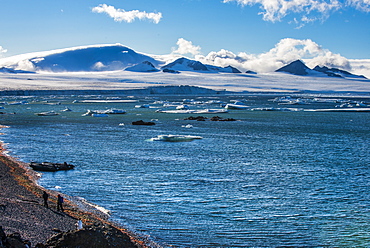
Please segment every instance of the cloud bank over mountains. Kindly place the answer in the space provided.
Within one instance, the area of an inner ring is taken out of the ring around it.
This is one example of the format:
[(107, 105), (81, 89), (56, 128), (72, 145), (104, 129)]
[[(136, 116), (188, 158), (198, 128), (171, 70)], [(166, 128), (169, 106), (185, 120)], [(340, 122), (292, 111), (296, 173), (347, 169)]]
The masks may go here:
[[(224, 68), (230, 66), (235, 68), (242, 72), (249, 71), (253, 71), (259, 73), (266, 73), (273, 72), (282, 67), (296, 60), (303, 60), (308, 67), (323, 66), (345, 70), (357, 74), (364, 75), (370, 78), (370, 60), (350, 60), (342, 56), (322, 47), (315, 42), (309, 39), (301, 39), (286, 38), (279, 41), (275, 46), (265, 53), (257, 54), (249, 54), (245, 52), (234, 53), (225, 49), (218, 51), (213, 51), (204, 56), (201, 52), (201, 47), (183, 38), (177, 40), (177, 47), (173, 47), (171, 53), (166, 55), (156, 55), (142, 54), (120, 44), (110, 45), (98, 45), (61, 49), (43, 52), (19, 55), (0, 59), (0, 67), (8, 67), (17, 70), (33, 71), (38, 70), (59, 72), (66, 71), (101, 71), (120, 70), (144, 61), (148, 61), (157, 66), (168, 64), (186, 55), (190, 58), (203, 64)], [(3, 47), (0, 51), (6, 51)]]
[(127, 11), (126, 11), (122, 9), (117, 9), (113, 6), (110, 6), (106, 4), (100, 4), (99, 6), (92, 8), (92, 12), (99, 13), (105, 13), (111, 17), (112, 18), (117, 22), (121, 22), (123, 21), (129, 23), (133, 22), (135, 19), (144, 20), (149, 20), (157, 24), (159, 23), (162, 17), (162, 13), (148, 13), (144, 11), (135, 10)]
[[(175, 52), (180, 51), (184, 54), (193, 54), (195, 59), (203, 63), (223, 67), (225, 67), (230, 65), (243, 71), (250, 70), (262, 73), (271, 72), (291, 62), (299, 59), (304, 60), (308, 66), (313, 67), (317, 65), (321, 66), (334, 67), (346, 70), (351, 70), (351, 64), (349, 60), (339, 54), (332, 53), (330, 50), (322, 48), (320, 45), (309, 39), (300, 40), (300, 39), (285, 38), (281, 40), (271, 49), (268, 52), (260, 54), (249, 54), (245, 52), (239, 52), (237, 55), (230, 51), (223, 49), (217, 52), (211, 52), (206, 55), (199, 54), (201, 49), (199, 46), (195, 46), (190, 43), (186, 43), (184, 39), (179, 40), (176, 44), (180, 47), (174, 51), (172, 55), (176, 55)], [(195, 50), (198, 53), (194, 53)]]

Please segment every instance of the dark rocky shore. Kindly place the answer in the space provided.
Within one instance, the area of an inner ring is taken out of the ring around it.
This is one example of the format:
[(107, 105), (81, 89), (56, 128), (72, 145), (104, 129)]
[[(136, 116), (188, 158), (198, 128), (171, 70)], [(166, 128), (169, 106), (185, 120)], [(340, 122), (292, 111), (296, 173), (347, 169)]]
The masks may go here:
[[(7, 247), (61, 247), (99, 248), (118, 247), (152, 247), (125, 230), (112, 223), (107, 220), (107, 216), (95, 214), (81, 209), (72, 201), (66, 200), (64, 203), (64, 211), (57, 211), (56, 202), (58, 192), (52, 191), (46, 191), (49, 195), (48, 204), (48, 208), (44, 206), (43, 200), (42, 196), (44, 189), (36, 184), (37, 175), (26, 166), (8, 156), (4, 155), (0, 147), (0, 184), (1, 188), (0, 193), (0, 248)], [(82, 229), (77, 230), (77, 223), (80, 219), (84, 225)], [(67, 195), (64, 199), (68, 199)]]

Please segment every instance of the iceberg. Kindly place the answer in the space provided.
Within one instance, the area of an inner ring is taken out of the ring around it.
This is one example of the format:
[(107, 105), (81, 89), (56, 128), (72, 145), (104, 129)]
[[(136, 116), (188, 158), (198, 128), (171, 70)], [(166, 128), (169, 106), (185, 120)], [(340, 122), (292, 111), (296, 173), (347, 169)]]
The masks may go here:
[(226, 104), (225, 108), (228, 109), (247, 109), (250, 107), (241, 102), (236, 102), (233, 104)]
[(222, 113), (226, 113), (229, 111), (225, 109), (210, 109), (192, 110), (181, 109), (179, 110), (162, 110), (160, 109), (155, 112), (159, 113), (163, 113), (180, 114), (207, 114)]
[(110, 108), (112, 109), (102, 110), (87, 110), (87, 112), (81, 116), (95, 116), (95, 117), (99, 115), (116, 114), (126, 114), (126, 110), (120, 109), (116, 109)]
[(174, 142), (187, 142), (192, 141), (197, 139), (201, 139), (204, 138), (200, 136), (184, 135), (157, 135), (159, 136), (149, 139), (152, 141), (157, 141)]
[(36, 115), (41, 116), (53, 116), (60, 115), (54, 111), (49, 111), (47, 112), (36, 113)]

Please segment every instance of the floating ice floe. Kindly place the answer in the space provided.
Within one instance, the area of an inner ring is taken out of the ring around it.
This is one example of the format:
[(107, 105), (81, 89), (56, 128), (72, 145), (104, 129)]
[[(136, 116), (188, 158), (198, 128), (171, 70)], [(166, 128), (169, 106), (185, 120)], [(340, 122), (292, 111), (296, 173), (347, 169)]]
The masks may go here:
[(67, 107), (61, 111), (65, 112), (69, 112), (72, 111), (70, 108)]
[(184, 135), (157, 135), (159, 136), (149, 139), (152, 141), (158, 141), (175, 142), (185, 142), (192, 141), (196, 139), (200, 139), (204, 138), (200, 136)]
[(117, 114), (126, 114), (126, 110), (120, 109), (109, 109), (105, 110), (89, 110), (84, 114), (81, 116), (94, 116), (95, 114), (95, 117), (98, 115)]
[(370, 108), (337, 108), (333, 109), (306, 109), (303, 111), (318, 112), (370, 112)]
[(162, 110), (160, 109), (155, 112), (160, 113), (165, 113), (182, 114), (208, 114), (221, 113), (225, 113), (229, 112), (225, 109), (210, 109), (192, 110), (172, 110)]
[(50, 111), (46, 112), (36, 113), (36, 115), (41, 116), (55, 116), (60, 114), (58, 113), (57, 113), (54, 111)]
[(148, 104), (144, 104), (140, 105), (136, 105), (135, 108), (150, 108), (150, 105)]
[(134, 103), (138, 101), (136, 100), (82, 100), (77, 102), (86, 103)]
[(228, 109), (247, 109), (250, 107), (241, 102), (236, 102), (232, 104), (231, 103), (227, 104), (226, 104), (225, 108)]
[(94, 113), (90, 116), (95, 117), (108, 117), (108, 114), (102, 113)]
[(182, 127), (187, 128), (193, 128), (193, 125), (189, 124), (185, 125), (182, 125)]
[(189, 106), (184, 104), (185, 105), (180, 105), (176, 107), (176, 110), (189, 110), (190, 109)]
[(250, 110), (255, 111), (304, 111), (304, 109), (302, 108), (280, 108), (268, 107), (264, 107), (262, 108), (253, 108)]
[(299, 98), (297, 99), (293, 99), (289, 101), (284, 102), (280, 102), (277, 104), (282, 105), (298, 105), (309, 104), (309, 100), (305, 99), (301, 99)]
[(11, 105), (21, 105), (28, 104), (28, 102), (26, 101), (17, 101), (13, 102), (9, 102), (6, 104)]

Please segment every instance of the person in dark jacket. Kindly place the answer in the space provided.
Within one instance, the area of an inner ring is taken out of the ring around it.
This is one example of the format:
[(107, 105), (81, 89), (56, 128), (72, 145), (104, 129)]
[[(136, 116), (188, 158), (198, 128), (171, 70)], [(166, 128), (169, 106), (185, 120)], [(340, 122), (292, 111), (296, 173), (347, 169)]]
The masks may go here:
[(47, 209), (48, 207), (48, 200), (49, 196), (47, 192), (45, 191), (43, 191), (43, 195), (42, 196), (44, 200), (44, 205)]
[(59, 210), (63, 212), (64, 211), (63, 206), (64, 198), (59, 194), (58, 193), (57, 202), (57, 208), (58, 212)]

